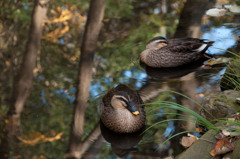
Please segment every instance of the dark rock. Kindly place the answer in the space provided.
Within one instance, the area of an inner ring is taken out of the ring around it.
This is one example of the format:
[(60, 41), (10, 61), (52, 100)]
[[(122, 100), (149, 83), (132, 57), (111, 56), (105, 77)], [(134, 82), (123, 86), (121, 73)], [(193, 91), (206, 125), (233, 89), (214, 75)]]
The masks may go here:
[(214, 119), (215, 118), (220, 118), (229, 117), (237, 113), (237, 109), (238, 111), (240, 108), (240, 106), (238, 102), (237, 103), (237, 98), (239, 98), (240, 97), (240, 93), (239, 91), (231, 90), (226, 90), (226, 91), (215, 93), (208, 96), (203, 100), (201, 105), (203, 106), (202, 110), (200, 111), (200, 115), (201, 115), (205, 118), (210, 121)]

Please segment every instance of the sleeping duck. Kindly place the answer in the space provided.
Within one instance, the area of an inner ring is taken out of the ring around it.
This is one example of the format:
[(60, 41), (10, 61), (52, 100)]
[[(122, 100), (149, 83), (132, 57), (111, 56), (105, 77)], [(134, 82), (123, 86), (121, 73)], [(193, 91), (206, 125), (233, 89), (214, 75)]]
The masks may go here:
[(147, 43), (146, 48), (140, 55), (140, 61), (148, 66), (153, 67), (159, 68), (168, 67), (176, 67), (191, 63), (196, 61), (202, 58), (211, 58), (211, 55), (206, 54), (205, 51), (215, 42), (211, 41), (206, 42), (206, 41), (202, 39), (192, 38), (187, 38), (167, 39), (159, 36), (154, 38)]
[(141, 98), (137, 92), (132, 90), (128, 87), (126, 85), (120, 84), (118, 86), (108, 91), (104, 97), (103, 96), (102, 102), (100, 106), (100, 118), (104, 125), (111, 130), (118, 133), (132, 133), (137, 131), (141, 129), (145, 124), (146, 118), (142, 99)]

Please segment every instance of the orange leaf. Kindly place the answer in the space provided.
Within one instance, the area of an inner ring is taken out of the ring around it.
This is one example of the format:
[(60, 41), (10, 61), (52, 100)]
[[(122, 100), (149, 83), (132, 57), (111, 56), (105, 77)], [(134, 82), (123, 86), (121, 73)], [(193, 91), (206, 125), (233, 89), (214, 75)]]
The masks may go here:
[(228, 152), (233, 150), (233, 145), (229, 142), (227, 138), (223, 138), (219, 140), (216, 144), (214, 149), (215, 151), (215, 155), (224, 154)]
[(196, 129), (196, 130), (198, 133), (203, 132), (203, 129), (199, 127), (197, 128)]

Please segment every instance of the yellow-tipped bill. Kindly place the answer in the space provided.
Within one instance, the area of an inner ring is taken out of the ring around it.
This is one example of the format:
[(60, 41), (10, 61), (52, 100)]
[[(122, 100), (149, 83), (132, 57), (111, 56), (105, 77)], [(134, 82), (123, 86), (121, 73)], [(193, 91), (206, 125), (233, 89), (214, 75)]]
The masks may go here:
[(139, 114), (139, 110), (138, 112), (134, 107), (132, 103), (128, 102), (127, 105), (127, 107), (126, 107), (132, 114), (137, 115)]
[(132, 112), (132, 114), (137, 115), (139, 114), (139, 111), (134, 111), (136, 112)]

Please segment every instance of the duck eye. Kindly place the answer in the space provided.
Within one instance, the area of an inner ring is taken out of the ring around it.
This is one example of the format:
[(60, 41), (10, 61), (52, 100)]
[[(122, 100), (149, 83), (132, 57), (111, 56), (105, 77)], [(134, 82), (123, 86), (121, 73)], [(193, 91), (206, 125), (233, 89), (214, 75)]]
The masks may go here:
[(157, 43), (162, 43), (167, 44), (167, 41), (160, 41)]
[(129, 102), (127, 100), (121, 97), (117, 97), (117, 99), (118, 99), (125, 102), (125, 103)]

